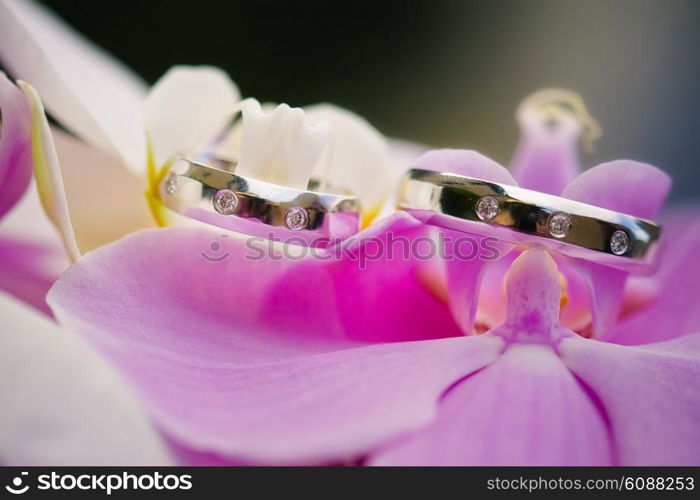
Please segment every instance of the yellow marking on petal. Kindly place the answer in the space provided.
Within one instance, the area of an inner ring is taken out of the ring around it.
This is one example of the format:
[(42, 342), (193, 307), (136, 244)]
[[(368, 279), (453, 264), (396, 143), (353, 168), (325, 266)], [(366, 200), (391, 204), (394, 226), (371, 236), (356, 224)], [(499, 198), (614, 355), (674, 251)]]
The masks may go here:
[(150, 192), (146, 191), (145, 194), (148, 204), (151, 210), (157, 224), (161, 227), (166, 227), (171, 225), (168, 217), (168, 213), (159, 196), (152, 196)]
[[(37, 188), (43, 209), (62, 237), (62, 241), (71, 261), (76, 262), (81, 256), (71, 221), (67, 202), (65, 198), (65, 191), (52, 136), (45, 115), (45, 111), (37, 91), (30, 85), (20, 80), (17, 83), (25, 95), (29, 104), (31, 117), (31, 149), (34, 175), (37, 183)], [(64, 198), (57, 197), (56, 192), (64, 193)], [(56, 166), (53, 170), (50, 163)], [(53, 156), (48, 159), (47, 154)]]
[(560, 304), (560, 310), (564, 308), (569, 303), (568, 286), (568, 282), (564, 274), (560, 272), (559, 275), (561, 291)]
[(598, 121), (593, 118), (589, 112), (582, 97), (578, 93), (569, 90), (554, 88), (545, 88), (534, 93), (524, 99), (518, 108), (518, 114), (530, 108), (542, 111), (556, 118), (566, 114), (572, 114), (584, 128), (585, 131), (581, 139), (583, 149), (588, 152), (595, 152), (594, 142), (602, 136), (602, 128)]
[(147, 139), (147, 171), (148, 187), (144, 194), (157, 224), (162, 227), (166, 227), (170, 225), (165, 208), (160, 197), (159, 187), (172, 162), (168, 162), (159, 168), (156, 164), (150, 139)]
[(51, 187), (51, 176), (48, 165), (45, 160), (44, 150), (42, 142), (41, 124), (38, 110), (32, 101), (31, 110), (31, 147), (34, 173), (37, 183), (37, 189), (44, 209), (52, 223), (58, 227), (59, 223), (54, 208), (55, 197)]
[(362, 212), (361, 219), (361, 229), (367, 228), (377, 216), (381, 209), (381, 203), (371, 208)]

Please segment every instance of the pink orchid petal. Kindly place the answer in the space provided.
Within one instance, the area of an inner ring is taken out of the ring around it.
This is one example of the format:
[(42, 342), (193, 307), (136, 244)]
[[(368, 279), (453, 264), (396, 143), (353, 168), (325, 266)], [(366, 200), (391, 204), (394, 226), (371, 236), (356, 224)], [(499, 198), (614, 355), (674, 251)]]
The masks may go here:
[(39, 244), (63, 249), (60, 236), (42, 206), (35, 180), (30, 180), (30, 184), (25, 194), (6, 216), (0, 222), (0, 229), (2, 236), (30, 240)]
[(700, 461), (700, 425), (700, 333), (670, 341), (638, 347), (629, 347), (571, 337), (562, 341), (559, 348), (563, 361), (597, 396), (608, 417), (618, 462), (622, 465), (697, 465)]
[[(288, 258), (300, 249), (278, 246), (272, 249), (243, 237), (202, 228), (179, 228), (140, 231), (88, 254), (62, 276), (50, 294), (49, 302), (54, 310), (86, 325), (98, 325), (123, 342), (162, 352), (163, 356), (189, 359), (193, 364), (230, 361), (246, 364), (266, 362), (346, 348), (370, 341), (395, 341), (451, 336), (459, 333), (443, 304), (412, 279), (418, 264), (409, 260), (404, 263), (382, 260), (369, 263), (373, 272), (361, 271), (358, 261), (342, 256), (329, 260), (307, 253), (306, 257)], [(372, 231), (381, 235), (391, 228), (397, 233), (422, 226), (404, 213)], [(230, 335), (228, 323), (237, 325), (238, 335)], [(388, 270), (394, 270), (402, 281), (397, 281)]]
[(545, 345), (515, 345), (510, 347), (496, 362), (461, 382), (448, 393), (442, 402), (437, 418), (426, 428), (408, 437), (397, 439), (371, 456), (370, 464), (378, 465), (611, 465), (612, 452), (605, 420), (583, 388), (561, 362), (553, 349)]
[(179, 466), (195, 467), (232, 466), (253, 466), (256, 464), (237, 459), (223, 457), (207, 451), (198, 451), (187, 447), (169, 436), (163, 436), (175, 461)]
[(617, 320), (623, 300), (625, 285), (628, 273), (624, 271), (604, 266), (593, 262), (589, 262), (578, 259), (572, 259), (573, 265), (579, 272), (588, 286), (590, 307), (594, 334), (597, 338), (606, 338), (609, 330)]
[[(671, 186), (671, 181), (667, 174), (652, 166), (627, 160), (620, 160), (599, 165), (583, 173), (568, 185), (562, 193), (563, 197), (605, 208), (638, 217), (652, 219), (656, 217), (667, 196)], [(622, 302), (627, 272), (615, 269), (589, 261), (574, 259), (572, 261), (582, 274), (589, 286), (595, 336), (603, 337), (617, 318)]]
[[(70, 321), (76, 328), (108, 332), (103, 335), (91, 335), (93, 341), (115, 342), (131, 350), (142, 349), (159, 353), (162, 357), (179, 359), (195, 366), (234, 362), (244, 364), (267, 362), (357, 345), (344, 338), (335, 312), (332, 280), (316, 261), (284, 259), (281, 251), (253, 261), (260, 253), (256, 247), (246, 247), (247, 239), (203, 228), (176, 227), (135, 232), (119, 241), (90, 252), (63, 274), (49, 294), (48, 301), (60, 321)], [(285, 296), (273, 296), (278, 289), (289, 291)], [(230, 325), (236, 325), (235, 336)]]
[[(346, 350), (265, 365), (241, 367), (232, 362), (196, 366), (135, 349), (118, 353), (114, 350), (108, 355), (140, 391), (154, 417), (168, 435), (192, 448), (209, 451), (223, 456), (242, 457), (256, 462), (277, 463), (305, 463), (347, 459), (363, 454), (387, 439), (425, 425), (434, 418), (440, 396), (453, 382), (493, 361), (502, 348), (502, 342), (492, 337), (460, 338), (430, 341), (384, 344)], [(230, 334), (235, 335), (236, 325), (230, 325)]]
[(344, 332), (352, 340), (367, 342), (390, 342), (459, 336), (462, 332), (442, 300), (420, 281), (421, 277), (432, 272), (439, 242), (434, 230), (404, 212), (397, 212), (342, 243), (345, 252), (338, 261), (329, 265), (328, 271), (334, 282), (337, 309)]
[(566, 186), (561, 195), (562, 197), (620, 212), (640, 218), (655, 219), (664, 203), (671, 187), (671, 179), (666, 173), (657, 168), (647, 164), (628, 160), (620, 160), (601, 164), (592, 168), (583, 173)]
[(483, 274), (500, 258), (508, 255), (513, 245), (497, 241), (493, 238), (480, 236), (442, 228), (444, 239), (445, 268), (447, 279), (447, 294), (449, 309), (465, 335), (472, 333), (478, 305)]
[(493, 263), (486, 269), (482, 278), (479, 290), (477, 307), (474, 318), (475, 324), (485, 331), (500, 325), (505, 321), (505, 277), (513, 262), (521, 253), (517, 250), (513, 250), (497, 261)]
[(0, 414), (0, 463), (7, 465), (81, 465), (85, 466), (106, 465), (170, 465), (170, 458), (160, 438), (133, 395), (111, 367), (72, 332), (60, 329), (53, 321), (0, 292), (0, 392), (2, 396), (2, 410)]
[(24, 196), (0, 222), (0, 289), (5, 291), (46, 314), (51, 314), (45, 299), (48, 290), (58, 277), (70, 264), (59, 235), (42, 208), (36, 186), (31, 183)]
[(60, 246), (52, 246), (42, 245), (30, 240), (4, 237), (0, 238), (0, 289), (12, 295), (47, 315), (51, 315), (51, 311), (45, 301), (46, 294), (58, 277), (61, 270), (65, 268), (67, 264), (63, 250)]
[(447, 149), (440, 149), (426, 152), (414, 161), (414, 167), (421, 169), (466, 176), (488, 181), (516, 186), (517, 182), (505, 168), (493, 160), (475, 151), (469, 150)]
[(570, 259), (564, 255), (553, 254), (552, 257), (554, 258), (565, 284), (563, 291), (566, 295), (560, 314), (560, 324), (568, 329), (579, 332), (589, 327), (591, 323), (592, 317), (588, 284), (583, 276), (572, 264)]
[(607, 341), (624, 344), (642, 344), (666, 340), (700, 331), (700, 309), (697, 304), (700, 293), (700, 263), (697, 257), (700, 247), (700, 206), (691, 206), (672, 213), (668, 218), (662, 220), (663, 228), (657, 258), (659, 265), (653, 276), (646, 277), (645, 281), (651, 288), (647, 302), (643, 307), (624, 317), (610, 330)]
[[(558, 196), (566, 185), (578, 175), (580, 171), (578, 152), (578, 142), (583, 131), (579, 116), (574, 112), (562, 111), (558, 104), (572, 100), (569, 92), (554, 89), (544, 89), (524, 101), (518, 110), (517, 116), (521, 137), (511, 162), (511, 170), (515, 178), (522, 187)], [(551, 110), (551, 105), (556, 106), (556, 115)]]
[(0, 129), (0, 217), (4, 216), (8, 211), (21, 197), (25, 192), (31, 178), (32, 171), (30, 141), (30, 114), (29, 107), (21, 91), (10, 82), (0, 70), (0, 110), (1, 114)]
[[(455, 339), (362, 347), (353, 332), (374, 327), (371, 322), (351, 324), (346, 332), (335, 310), (348, 315), (353, 304), (340, 299), (363, 293), (351, 281), (334, 281), (328, 265), (308, 260), (245, 260), (245, 239), (222, 238), (209, 230), (188, 228), (145, 230), (89, 253), (63, 275), (51, 291), (48, 300), (60, 323), (83, 334), (132, 381), (165, 431), (189, 448), (260, 461), (299, 461), (338, 460), (361, 453), (390, 436), (427, 423), (442, 392), (456, 380), (495, 359), (503, 345), (495, 338)], [(388, 319), (383, 323), (378, 320), (374, 328), (387, 328), (389, 332), (365, 332), (362, 339), (402, 338), (391, 329), (412, 328), (409, 321)], [(368, 301), (357, 305), (356, 314), (381, 315)], [(215, 263), (202, 258), (202, 251), (213, 257), (230, 254), (223, 262)], [(405, 314), (418, 314), (421, 309), (412, 302), (403, 305)], [(387, 282), (382, 282), (386, 296), (403, 293)], [(410, 217), (403, 213), (393, 227), (411, 226)], [(213, 254), (211, 241), (221, 244)], [(404, 337), (416, 338), (410, 331)], [(377, 273), (380, 280), (388, 273)], [(427, 330), (426, 337), (437, 335)]]
[(509, 347), (497, 361), (454, 387), (443, 400), (438, 416), (432, 424), (410, 437), (397, 440), (372, 456), (371, 462), (378, 465), (606, 465), (611, 463), (613, 458), (604, 417), (586, 391), (559, 360), (555, 345), (561, 338), (574, 335), (562, 330), (558, 323), (560, 294), (560, 277), (554, 261), (543, 249), (533, 248), (522, 253), (513, 263), (506, 277), (506, 322), (481, 338), (499, 336), (509, 342)]
[[(447, 277), (447, 293), (450, 310), (465, 334), (471, 333), (475, 316), (481, 277), (488, 265), (499, 256), (507, 255), (513, 245), (496, 241), (492, 238), (481, 236), (473, 225), (456, 221), (446, 216), (416, 213), (415, 217), (443, 228), (445, 264)], [(474, 151), (445, 149), (429, 151), (416, 160), (415, 167), (423, 169), (466, 176), (511, 185), (518, 185), (506, 169), (491, 159)], [(491, 249), (486, 251), (491, 257), (490, 261), (486, 259), (483, 249), (490, 245)]]

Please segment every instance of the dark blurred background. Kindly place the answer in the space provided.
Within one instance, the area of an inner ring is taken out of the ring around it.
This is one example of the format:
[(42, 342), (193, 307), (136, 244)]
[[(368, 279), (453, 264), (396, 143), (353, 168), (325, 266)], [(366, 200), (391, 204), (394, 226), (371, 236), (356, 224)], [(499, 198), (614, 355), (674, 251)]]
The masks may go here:
[(700, 197), (700, 1), (686, 0), (506, 0), (367, 2), (361, 1), (327, 2), (111, 0), (89, 1), (45, 0), (47, 4), (72, 25), (153, 82), (174, 63), (211, 64), (225, 68), (246, 96), (298, 105), (328, 100), (365, 116), (385, 134), (437, 146), (470, 147), (507, 164), (518, 133), (512, 116), (519, 101), (533, 91), (546, 86), (560, 86), (580, 92), (605, 131), (595, 153), (583, 156), (586, 165), (623, 157), (649, 162), (670, 171), (675, 181), (675, 200)]

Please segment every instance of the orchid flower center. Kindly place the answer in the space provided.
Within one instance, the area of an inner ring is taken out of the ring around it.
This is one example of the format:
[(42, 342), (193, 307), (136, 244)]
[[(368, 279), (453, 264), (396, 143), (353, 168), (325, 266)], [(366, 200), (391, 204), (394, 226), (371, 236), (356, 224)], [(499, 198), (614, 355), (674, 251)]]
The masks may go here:
[(558, 328), (561, 298), (561, 287), (560, 274), (552, 257), (544, 250), (537, 248), (533, 248), (522, 253), (513, 263), (506, 277), (506, 317), (505, 326), (511, 331), (512, 335), (519, 337), (548, 337)]
[(581, 130), (581, 142), (584, 150), (591, 153), (594, 149), (594, 143), (602, 134), (602, 129), (598, 122), (589, 113), (582, 98), (574, 92), (561, 89), (550, 88), (535, 93), (523, 101), (519, 107), (517, 113), (519, 121), (539, 120), (547, 129), (554, 130), (566, 127)]

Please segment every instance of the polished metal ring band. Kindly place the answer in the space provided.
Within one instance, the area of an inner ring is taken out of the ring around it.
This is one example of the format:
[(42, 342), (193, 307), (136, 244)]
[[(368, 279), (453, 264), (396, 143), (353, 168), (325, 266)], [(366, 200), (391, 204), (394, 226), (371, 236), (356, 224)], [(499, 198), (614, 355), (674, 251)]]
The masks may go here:
[(252, 223), (260, 223), (303, 233), (311, 231), (334, 234), (330, 227), (333, 217), (342, 218), (342, 224), (352, 232), (357, 232), (360, 215), (360, 202), (355, 196), (295, 189), (234, 174), (235, 163), (229, 162), (227, 170), (185, 158), (175, 162), (164, 176), (160, 184), (160, 194), (164, 205), (177, 213), (224, 228), (231, 228), (232, 218), (245, 219)]
[(404, 176), (399, 188), (398, 207), (410, 211), (423, 220), (437, 225), (467, 232), (476, 224), (487, 225), (486, 233), (515, 244), (532, 243), (532, 235), (546, 245), (576, 257), (585, 258), (592, 251), (597, 252), (598, 259), (617, 267), (626, 267), (629, 262), (649, 262), (661, 229), (655, 222), (572, 200), (527, 189), (453, 174), (412, 168)]

